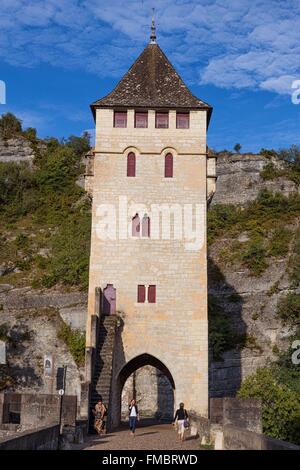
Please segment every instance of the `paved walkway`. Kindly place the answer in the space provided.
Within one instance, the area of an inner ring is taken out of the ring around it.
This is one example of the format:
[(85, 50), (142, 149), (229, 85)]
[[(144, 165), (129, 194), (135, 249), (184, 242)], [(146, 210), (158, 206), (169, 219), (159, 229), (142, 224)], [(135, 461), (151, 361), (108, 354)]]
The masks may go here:
[(161, 424), (159, 425), (154, 425), (137, 428), (135, 437), (131, 436), (127, 427), (123, 427), (118, 430), (103, 436), (90, 435), (86, 439), (84, 445), (73, 445), (72, 449), (93, 450), (200, 450), (200, 440), (189, 436), (189, 431), (186, 432), (186, 439), (182, 444), (178, 439), (177, 434), (171, 424)]

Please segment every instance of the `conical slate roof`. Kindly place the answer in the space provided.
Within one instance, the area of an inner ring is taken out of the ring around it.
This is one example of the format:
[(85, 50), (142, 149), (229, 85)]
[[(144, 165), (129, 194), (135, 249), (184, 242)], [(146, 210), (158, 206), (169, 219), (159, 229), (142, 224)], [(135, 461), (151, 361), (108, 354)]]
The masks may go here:
[(210, 115), (212, 110), (211, 106), (194, 96), (185, 84), (158, 45), (149, 43), (142, 53), (110, 94), (98, 100), (91, 105), (93, 112), (96, 107), (129, 107), (152, 108), (173, 108), (196, 109), (207, 109)]

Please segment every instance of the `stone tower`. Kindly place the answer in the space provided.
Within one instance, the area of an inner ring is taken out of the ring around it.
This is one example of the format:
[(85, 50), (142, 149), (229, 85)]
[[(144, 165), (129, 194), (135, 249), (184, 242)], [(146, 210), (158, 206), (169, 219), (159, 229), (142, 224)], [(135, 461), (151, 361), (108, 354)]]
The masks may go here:
[[(96, 124), (96, 137), (94, 154), (90, 159), (89, 170), (86, 176), (86, 185), (93, 198), (87, 334), (87, 355), (88, 378), (92, 379), (93, 357), (100, 352), (97, 346), (98, 331), (95, 326), (98, 318), (117, 318), (114, 336), (109, 346), (113, 351), (109, 372), (102, 381), (108, 380), (109, 398), (112, 424), (117, 424), (120, 416), (120, 396), (125, 380), (137, 369), (146, 365), (155, 366), (167, 376), (174, 390), (174, 404), (184, 401), (186, 408), (206, 417), (208, 408), (208, 349), (206, 214), (207, 199), (214, 190), (214, 162), (207, 157), (206, 134), (212, 109), (208, 104), (194, 96), (184, 83), (156, 42), (155, 32), (153, 28), (150, 42), (112, 92), (91, 105)], [(97, 379), (101, 390), (101, 372)], [(106, 335), (102, 332), (102, 344)]]

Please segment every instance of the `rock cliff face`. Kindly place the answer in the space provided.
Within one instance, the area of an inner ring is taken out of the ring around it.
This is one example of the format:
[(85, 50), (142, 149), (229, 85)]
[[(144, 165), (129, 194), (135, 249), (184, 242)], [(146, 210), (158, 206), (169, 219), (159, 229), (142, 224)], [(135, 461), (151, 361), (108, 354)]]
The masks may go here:
[(249, 154), (225, 154), (219, 156), (217, 160), (217, 184), (216, 191), (212, 200), (212, 205), (219, 204), (232, 204), (243, 205), (250, 201), (254, 200), (262, 189), (267, 189), (271, 191), (279, 191), (286, 195), (298, 190), (295, 183), (283, 177), (268, 181), (264, 181), (259, 174), (268, 162), (272, 161), (277, 167), (277, 162), (261, 155)]
[[(216, 241), (209, 249), (208, 277), (209, 281), (209, 294), (216, 298), (223, 310), (229, 317), (236, 330), (244, 334), (251, 339), (242, 350), (227, 351), (224, 355), (224, 360), (219, 362), (211, 361), (210, 366), (210, 396), (223, 396), (234, 395), (245, 377), (276, 357), (273, 351), (286, 347), (286, 342), (291, 333), (288, 328), (282, 326), (281, 322), (275, 314), (279, 297), (288, 290), (290, 284), (287, 273), (288, 256), (281, 257), (272, 259), (268, 268), (258, 277), (253, 277), (247, 268), (220, 263), (220, 252), (228, 240), (225, 237)], [(256, 198), (261, 190), (266, 189), (273, 192), (280, 192), (286, 196), (298, 190), (297, 186), (291, 181), (283, 177), (272, 180), (264, 181), (260, 174), (265, 165), (271, 161), (262, 155), (242, 154), (220, 156), (217, 161), (217, 173), (218, 177), (216, 191), (212, 201), (212, 206), (216, 204), (233, 204), (242, 206)], [(238, 237), (239, 242), (247, 242), (247, 235), (242, 233)], [(296, 226), (300, 221), (294, 221)]]
[(26, 138), (22, 137), (17, 137), (12, 139), (5, 141), (0, 138), (0, 162), (23, 162), (32, 163), (34, 156), (34, 152), (29, 142)]
[[(260, 277), (252, 277), (246, 268), (220, 265), (219, 254), (225, 240), (224, 238), (216, 241), (209, 249), (209, 293), (215, 297), (238, 331), (245, 333), (254, 340), (241, 350), (233, 350), (225, 353), (223, 361), (210, 361), (210, 396), (233, 395), (245, 377), (274, 356), (274, 346), (283, 346), (289, 333), (280, 323), (274, 314), (277, 301), (280, 294), (288, 289), (289, 283), (286, 272), (287, 257), (274, 259), (267, 270)], [(34, 390), (49, 393), (56, 385), (43, 376), (43, 362), (44, 354), (51, 353), (55, 356), (55, 367), (68, 364), (67, 393), (80, 395), (80, 383), (83, 378), (83, 368), (78, 368), (70, 352), (63, 341), (57, 338), (62, 319), (74, 328), (85, 329), (86, 301), (86, 294), (57, 288), (38, 290), (27, 287), (18, 287), (7, 281), (7, 273), (0, 270), (0, 325), (8, 324), (10, 331), (10, 340), (7, 344), (7, 356), (12, 379), (11, 388), (24, 391)], [(294, 183), (282, 177), (266, 182), (260, 177), (260, 172), (269, 160), (261, 155), (221, 155), (217, 161), (217, 190), (210, 204), (229, 204), (243, 205), (256, 198), (260, 190), (266, 188), (272, 191), (280, 191), (287, 195), (297, 189)], [(127, 402), (135, 393), (144, 408), (147, 417), (167, 409), (168, 417), (173, 406), (173, 394), (168, 380), (151, 367), (147, 366), (129, 378), (123, 392), (123, 413), (125, 418)], [(33, 155), (32, 149), (25, 139), (11, 139), (6, 144), (0, 140), (0, 162), (15, 161), (32, 161)], [(245, 239), (245, 234), (239, 234), (240, 242)], [(221, 272), (222, 276), (215, 274)]]

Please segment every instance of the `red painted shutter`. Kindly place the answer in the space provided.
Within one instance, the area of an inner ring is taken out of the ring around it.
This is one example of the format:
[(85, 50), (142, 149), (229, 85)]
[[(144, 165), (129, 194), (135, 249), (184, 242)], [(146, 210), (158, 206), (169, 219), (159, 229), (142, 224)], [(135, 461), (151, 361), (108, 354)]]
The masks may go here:
[(135, 127), (138, 128), (147, 128), (148, 126), (148, 113), (146, 112), (136, 112), (135, 115)]
[(140, 219), (137, 213), (133, 218), (132, 221), (132, 236), (135, 237), (139, 237), (140, 233)]
[(142, 236), (145, 237), (150, 237), (150, 218), (148, 216), (144, 216), (142, 220)]
[(168, 122), (169, 118), (169, 117), (168, 113), (156, 113), (156, 128), (168, 128), (169, 124)]
[(127, 157), (127, 176), (130, 177), (135, 177), (136, 165), (136, 158), (134, 153), (132, 152), (130, 152)]
[(148, 303), (155, 303), (156, 301), (156, 286), (154, 285), (149, 285), (148, 288)]
[(169, 153), (165, 156), (165, 177), (173, 177), (173, 155)]
[(137, 298), (138, 303), (144, 303), (145, 301), (146, 296), (146, 292), (145, 285), (138, 285), (138, 289)]
[(185, 129), (189, 128), (189, 113), (177, 113), (176, 118), (176, 127), (181, 129)]

